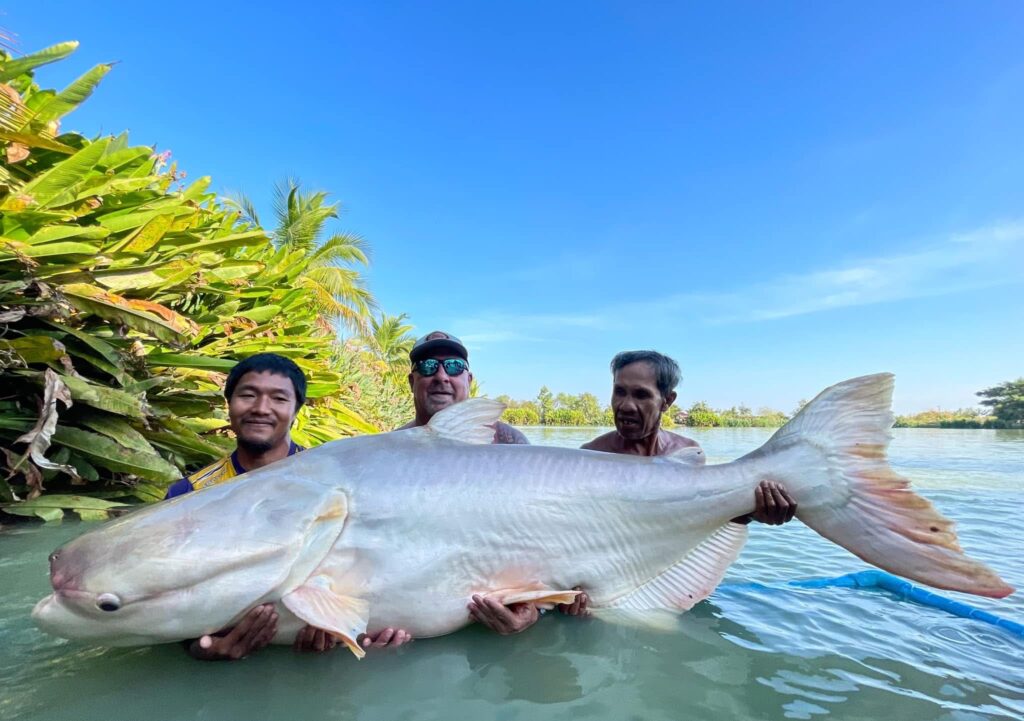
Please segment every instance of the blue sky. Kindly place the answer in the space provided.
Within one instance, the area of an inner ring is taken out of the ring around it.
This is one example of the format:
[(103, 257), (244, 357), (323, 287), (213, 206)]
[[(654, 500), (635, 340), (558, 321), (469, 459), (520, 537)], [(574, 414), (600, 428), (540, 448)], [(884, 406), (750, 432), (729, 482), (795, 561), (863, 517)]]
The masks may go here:
[(608, 360), (617, 350), (652, 347), (676, 357), (685, 372), (679, 400), (792, 409), (797, 401), (849, 376), (885, 370), (897, 372), (897, 411), (974, 405), (974, 391), (1024, 374), (1024, 7), (1016, 2), (944, 3), (379, 3), (120, 3), (35, 2), (8, 3), (0, 25), (16, 33), (24, 52), (70, 38), (82, 41), (77, 55), (40, 73), (44, 85), (61, 85), (99, 61), (120, 61), (97, 92), (65, 125), (92, 134), (130, 129), (133, 140), (169, 149), (190, 176), (212, 175), (219, 191), (245, 191), (269, 214), (272, 185), (288, 175), (333, 193), (345, 208), (339, 228), (360, 234), (373, 246), (370, 285), (385, 311), (408, 313), (420, 333), (445, 328), (468, 341), (473, 369), (487, 394), (534, 397), (539, 387), (609, 396)]

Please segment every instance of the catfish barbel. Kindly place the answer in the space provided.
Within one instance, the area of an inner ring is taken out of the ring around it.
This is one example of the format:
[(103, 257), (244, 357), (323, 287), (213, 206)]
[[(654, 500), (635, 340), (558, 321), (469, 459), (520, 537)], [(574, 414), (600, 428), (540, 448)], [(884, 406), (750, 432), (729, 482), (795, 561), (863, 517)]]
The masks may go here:
[(502, 602), (565, 603), (584, 587), (595, 615), (622, 613), (637, 616), (687, 610), (713, 592), (746, 541), (747, 528), (729, 520), (753, 511), (754, 489), (763, 478), (782, 482), (798, 504), (797, 518), (874, 566), (934, 587), (1000, 598), (1014, 591), (991, 570), (961, 552), (951, 523), (889, 467), (885, 453), (890, 439), (892, 375), (882, 374), (852, 379), (826, 389), (762, 446), (732, 463), (705, 466), (692, 448), (675, 457), (640, 457), (552, 447), (489, 444), (503, 404), (473, 398), (438, 412), (425, 427), (331, 442), (220, 484), (151, 506), (87, 532), (51, 555), (52, 594), (38, 603), (32, 615), (43, 630), (67, 638), (111, 646), (155, 644), (199, 637), (236, 623), (251, 607), (273, 601), (281, 614), (275, 642), (290, 643), (304, 623), (333, 633), (360, 657), (359, 635), (389, 627), (404, 628), (417, 638), (448, 634), (470, 623), (466, 608), (472, 594), (490, 595)]

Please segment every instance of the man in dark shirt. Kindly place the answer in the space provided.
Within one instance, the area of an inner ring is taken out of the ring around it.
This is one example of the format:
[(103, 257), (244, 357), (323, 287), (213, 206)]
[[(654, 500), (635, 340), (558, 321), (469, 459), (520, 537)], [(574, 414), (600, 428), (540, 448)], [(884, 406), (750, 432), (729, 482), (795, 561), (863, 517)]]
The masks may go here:
[[(304, 450), (290, 439), (290, 430), (306, 396), (306, 378), (296, 364), (288, 358), (272, 353), (262, 353), (246, 358), (230, 370), (223, 392), (227, 401), (230, 426), (236, 437), (236, 449), (228, 456), (172, 484), (165, 497), (171, 498), (231, 479), (248, 471), (260, 468)], [(239, 659), (269, 644), (276, 632), (278, 616), (273, 604), (264, 604), (251, 609), (234, 627), (188, 642), (188, 651), (193, 657), (205, 660)], [(294, 646), (297, 651), (326, 651), (335, 647), (336, 641), (330, 634), (307, 625), (297, 635)], [(412, 638), (403, 630), (385, 629), (372, 638), (364, 637), (361, 643), (366, 647), (397, 646)]]

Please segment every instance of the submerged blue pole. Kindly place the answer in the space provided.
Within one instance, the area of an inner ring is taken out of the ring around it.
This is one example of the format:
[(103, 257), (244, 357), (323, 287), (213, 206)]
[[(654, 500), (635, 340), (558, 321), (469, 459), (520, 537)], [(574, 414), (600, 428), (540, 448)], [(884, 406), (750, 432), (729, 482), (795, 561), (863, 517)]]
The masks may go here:
[[(786, 585), (803, 588), (847, 587), (852, 588), (877, 588), (891, 592), (903, 599), (942, 610), (956, 616), (977, 620), (994, 625), (1020, 637), (1024, 637), (1024, 624), (1006, 619), (963, 602), (953, 600), (916, 586), (901, 578), (880, 570), (865, 570), (831, 578), (816, 578), (791, 581)], [(746, 587), (767, 588), (758, 584), (736, 584), (732, 587)]]

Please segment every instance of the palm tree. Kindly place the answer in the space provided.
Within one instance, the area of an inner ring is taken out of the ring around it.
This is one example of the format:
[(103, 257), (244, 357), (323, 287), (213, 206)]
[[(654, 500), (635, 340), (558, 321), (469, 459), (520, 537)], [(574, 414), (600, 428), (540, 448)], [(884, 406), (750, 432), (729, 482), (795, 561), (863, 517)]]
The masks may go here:
[(382, 313), (371, 318), (369, 331), (362, 337), (363, 342), (376, 359), (384, 365), (392, 373), (404, 378), (408, 370), (410, 352), (415, 340), (411, 333), (413, 326), (406, 322), (408, 316), (403, 313), (397, 316)]
[[(351, 331), (362, 334), (368, 330), (368, 319), (377, 304), (360, 273), (359, 266), (369, 266), (368, 248), (362, 239), (350, 233), (336, 233), (325, 238), (327, 222), (338, 217), (338, 203), (328, 203), (325, 191), (303, 192), (297, 180), (289, 179), (276, 185), (274, 192), (274, 213), (277, 226), (268, 232), (275, 248), (302, 252), (306, 260), (306, 267), (297, 282), (313, 291), (321, 316), (331, 322), (341, 322)], [(261, 227), (255, 207), (248, 197), (240, 195), (231, 199), (248, 222)]]

